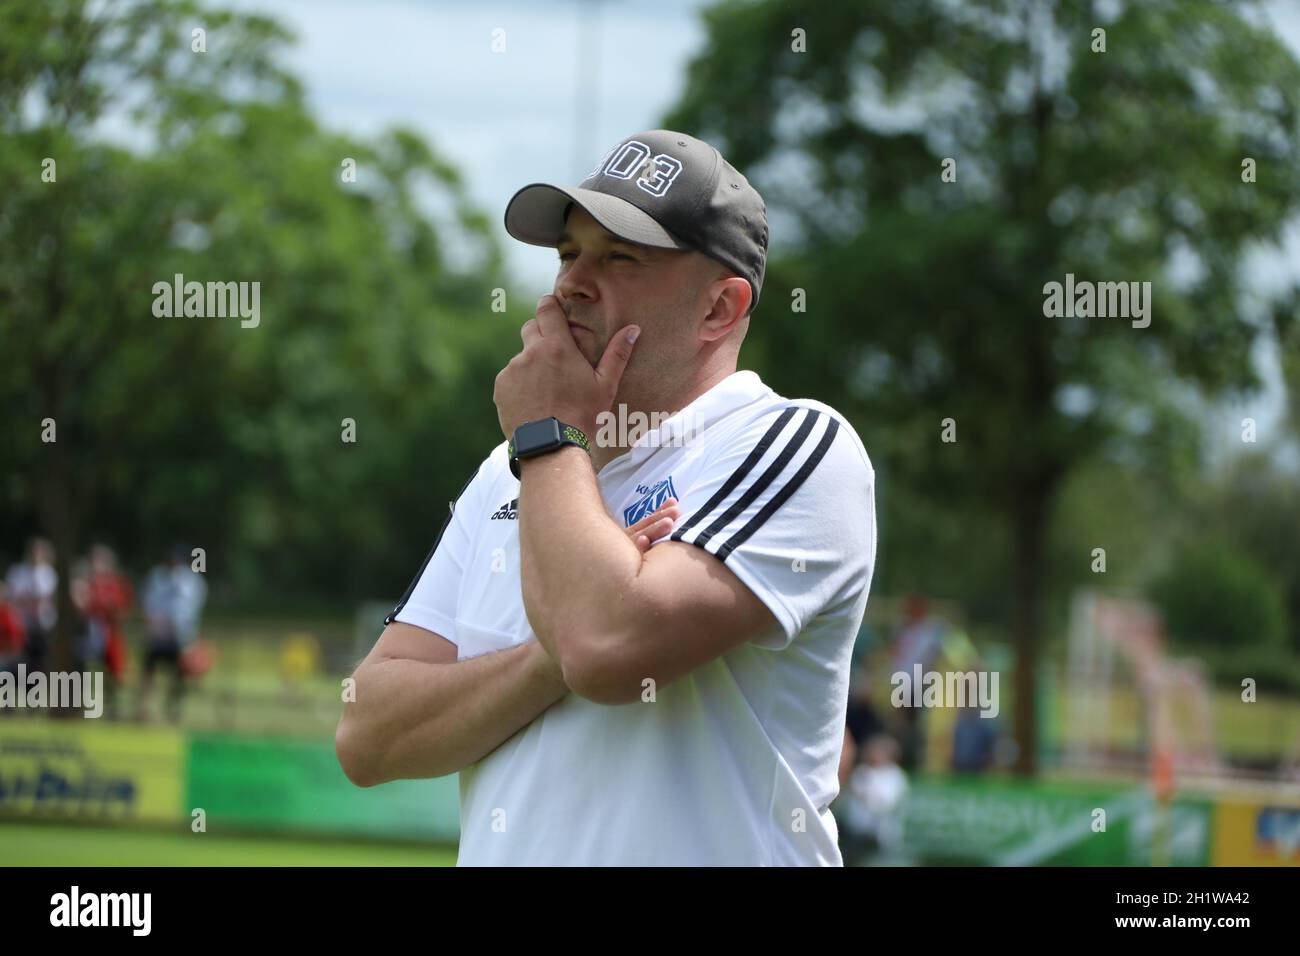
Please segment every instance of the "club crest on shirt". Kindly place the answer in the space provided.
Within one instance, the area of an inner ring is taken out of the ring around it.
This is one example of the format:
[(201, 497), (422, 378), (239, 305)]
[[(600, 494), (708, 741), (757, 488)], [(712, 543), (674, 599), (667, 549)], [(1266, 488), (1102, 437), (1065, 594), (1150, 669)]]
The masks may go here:
[(629, 527), (659, 508), (668, 497), (678, 497), (672, 484), (672, 476), (668, 477), (651, 485), (637, 485), (634, 492), (643, 496), (630, 506), (624, 509), (625, 526)]

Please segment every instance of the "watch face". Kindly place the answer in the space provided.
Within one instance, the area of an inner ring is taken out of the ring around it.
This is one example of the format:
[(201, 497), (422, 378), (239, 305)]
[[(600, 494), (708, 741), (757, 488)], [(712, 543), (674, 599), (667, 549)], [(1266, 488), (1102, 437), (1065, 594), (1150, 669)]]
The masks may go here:
[(525, 458), (531, 455), (554, 448), (561, 442), (560, 428), (557, 419), (551, 418), (523, 423), (515, 431), (515, 455), (519, 458)]

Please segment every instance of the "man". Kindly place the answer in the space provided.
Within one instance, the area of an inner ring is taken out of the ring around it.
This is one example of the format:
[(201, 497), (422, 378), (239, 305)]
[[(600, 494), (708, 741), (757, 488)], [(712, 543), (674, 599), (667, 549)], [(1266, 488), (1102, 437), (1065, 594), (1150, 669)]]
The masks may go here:
[[(438, 541), (355, 677), (355, 702), (347, 704), (335, 741), (343, 769), (358, 785), (459, 772), (462, 817), (458, 865), (840, 865), (836, 826), (828, 808), (837, 792), (852, 645), (865, 607), (875, 552), (874, 471), (852, 427), (825, 404), (778, 397), (750, 371), (736, 372), (738, 352), (762, 287), (768, 235), (763, 199), (714, 148), (685, 134), (653, 129), (614, 146), (578, 188), (531, 184), (511, 198), (505, 227), (517, 239), (559, 250), (556, 284), (521, 331), (523, 349), (496, 378), (495, 399), (504, 438), (462, 491)], [(671, 498), (677, 501), (671, 535), (626, 533)], [(610, 411), (621, 422), (651, 422), (642, 435), (608, 427)]]
[[(943, 622), (931, 615), (928, 602), (923, 594), (910, 594), (905, 598), (902, 623), (892, 642), (891, 675), (904, 674), (911, 676), (917, 666), (927, 673), (942, 651)], [(924, 708), (916, 707), (899, 707), (902, 767), (910, 771), (922, 768), (925, 763), (926, 739), (923, 712)]]
[(167, 699), (167, 717), (173, 724), (181, 719), (185, 686), (185, 655), (197, 640), (201, 612), (206, 599), (206, 584), (201, 574), (194, 572), (187, 562), (189, 551), (178, 543), (168, 550), (166, 561), (152, 568), (145, 582), (141, 604), (145, 617), (147, 640), (136, 719), (142, 721), (149, 719), (154, 672), (160, 665), (171, 671), (171, 683)]
[(22, 661), (26, 645), (26, 633), (22, 617), (17, 608), (9, 602), (8, 586), (5, 581), (0, 580), (0, 673), (16, 673), (16, 667)]
[(57, 584), (57, 573), (54, 566), (54, 550), (49, 542), (41, 538), (34, 538), (29, 541), (25, 561), (9, 568), (7, 583), (11, 599), (21, 618), (26, 637), (26, 663), (29, 672), (44, 670), (57, 618), (56, 596)]
[(117, 719), (118, 692), (125, 678), (126, 664), (126, 640), (122, 622), (133, 602), (133, 591), (127, 576), (120, 570), (115, 552), (108, 545), (96, 544), (90, 548), (90, 573), (88, 582), (86, 611), (107, 676), (107, 711), (110, 719)]

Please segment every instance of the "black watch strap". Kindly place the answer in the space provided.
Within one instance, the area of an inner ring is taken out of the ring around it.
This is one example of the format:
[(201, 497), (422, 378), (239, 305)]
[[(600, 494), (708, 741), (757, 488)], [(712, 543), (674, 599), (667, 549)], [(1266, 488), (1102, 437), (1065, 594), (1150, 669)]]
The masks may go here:
[(521, 475), (519, 461), (551, 452), (567, 445), (574, 445), (590, 452), (590, 441), (582, 430), (553, 418), (527, 422), (518, 427), (509, 442), (507, 450), (511, 472), (518, 479)]

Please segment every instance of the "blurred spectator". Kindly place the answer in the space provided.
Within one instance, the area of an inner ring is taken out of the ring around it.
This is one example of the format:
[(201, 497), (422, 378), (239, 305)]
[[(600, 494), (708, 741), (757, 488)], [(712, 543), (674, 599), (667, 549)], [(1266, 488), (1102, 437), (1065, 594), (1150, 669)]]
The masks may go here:
[[(893, 640), (891, 667), (891, 675), (904, 672), (912, 680), (915, 666), (919, 664), (923, 673), (929, 670), (942, 649), (943, 622), (930, 616), (928, 603), (924, 595), (912, 594), (905, 599), (903, 621)], [(898, 709), (901, 743), (901, 764), (908, 769), (916, 769), (921, 762), (924, 748), (921, 707), (904, 707)]]
[(903, 833), (903, 804), (908, 788), (907, 775), (897, 763), (899, 749), (897, 741), (887, 734), (876, 734), (865, 743), (862, 762), (850, 772), (843, 826), (846, 836), (844, 841), (846, 848), (855, 859), (879, 851), (896, 851), (901, 848)]
[(168, 717), (173, 723), (179, 720), (186, 678), (182, 666), (183, 653), (197, 640), (199, 619), (206, 596), (206, 585), (201, 575), (193, 571), (187, 563), (188, 551), (176, 545), (171, 550), (165, 563), (155, 566), (148, 575), (143, 590), (141, 603), (146, 625), (146, 649), (137, 717), (142, 720), (147, 719), (154, 672), (159, 665), (165, 665), (173, 673), (167, 705)]
[(958, 773), (982, 773), (993, 767), (997, 738), (996, 719), (980, 717), (982, 709), (978, 702), (971, 702), (959, 710), (953, 727), (951, 769)]
[(847, 730), (851, 734), (855, 749), (861, 748), (871, 737), (887, 729), (877, 713), (873, 704), (869, 675), (865, 667), (856, 670), (851, 686), (846, 715)]
[(125, 638), (122, 628), (122, 619), (133, 603), (132, 588), (126, 576), (120, 572), (114, 552), (106, 545), (98, 544), (91, 547), (87, 600), (86, 608), (94, 643), (101, 649), (99, 657), (108, 676), (106, 684), (106, 711), (111, 720), (115, 718), (118, 690), (124, 679), (127, 654)]
[(50, 640), (57, 617), (56, 603), (57, 575), (53, 565), (54, 551), (48, 541), (34, 537), (29, 543), (25, 561), (12, 566), (8, 572), (7, 581), (11, 600), (20, 615), (26, 638), (25, 657), (29, 670), (44, 670)]
[(72, 666), (73, 670), (80, 671), (89, 669), (91, 665), (95, 664), (102, 658), (102, 641), (92, 628), (88, 612), (90, 588), (89, 583), (90, 570), (88, 561), (78, 560), (70, 570), (70, 592), (74, 617), (71, 628), (74, 652)]
[(26, 644), (26, 634), (21, 615), (16, 607), (9, 601), (8, 588), (4, 581), (0, 581), (0, 672), (16, 672), (17, 665), (22, 659)]

